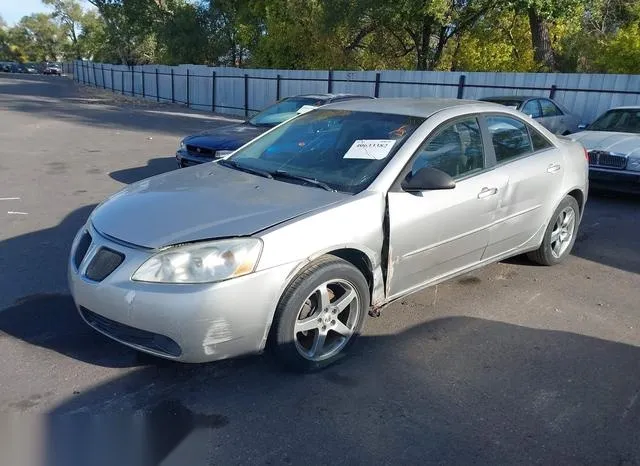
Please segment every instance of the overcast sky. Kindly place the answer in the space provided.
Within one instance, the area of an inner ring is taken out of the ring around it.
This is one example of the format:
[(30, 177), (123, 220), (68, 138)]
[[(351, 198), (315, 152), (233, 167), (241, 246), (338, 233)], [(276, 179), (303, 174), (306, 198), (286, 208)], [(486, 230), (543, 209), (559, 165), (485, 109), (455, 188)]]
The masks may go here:
[[(41, 0), (0, 0), (0, 14), (10, 27), (12, 26), (24, 16), (26, 16), (32, 13), (41, 12), (51, 12), (52, 8), (44, 5)], [(87, 3), (83, 0), (80, 2), (86, 7)]]

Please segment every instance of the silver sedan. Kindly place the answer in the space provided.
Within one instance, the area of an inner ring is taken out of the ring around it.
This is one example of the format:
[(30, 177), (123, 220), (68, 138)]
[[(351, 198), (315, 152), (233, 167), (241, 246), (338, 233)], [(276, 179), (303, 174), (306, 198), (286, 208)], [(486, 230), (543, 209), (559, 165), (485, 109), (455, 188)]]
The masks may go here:
[(564, 138), (558, 138), (520, 112), (491, 104), (458, 100), (378, 99), (332, 104), (299, 116), (276, 127), (221, 160), (143, 180), (110, 197), (96, 208), (73, 242), (68, 268), (70, 287), (81, 316), (91, 327), (128, 346), (163, 357), (184, 362), (204, 362), (270, 350), (286, 368), (304, 372), (326, 366), (342, 356), (361, 330), (366, 314), (406, 295), (493, 262), (525, 252), (539, 264), (556, 265), (568, 256), (574, 243), (587, 196), (588, 166), (583, 146)]

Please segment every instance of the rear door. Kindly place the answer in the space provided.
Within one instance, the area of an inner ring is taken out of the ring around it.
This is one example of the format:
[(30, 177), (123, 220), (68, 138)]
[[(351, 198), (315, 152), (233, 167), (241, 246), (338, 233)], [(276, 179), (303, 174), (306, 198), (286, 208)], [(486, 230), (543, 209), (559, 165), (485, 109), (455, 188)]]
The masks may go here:
[(475, 117), (466, 117), (443, 124), (419, 149), (401, 177), (427, 166), (439, 169), (451, 175), (456, 181), (455, 189), (409, 193), (396, 186), (388, 193), (389, 225), (389, 239), (388, 294), (390, 298), (421, 287), (431, 281), (469, 267), (480, 261), (488, 244), (490, 224), (494, 221), (500, 195), (506, 185), (507, 177), (492, 170), (488, 166), (479, 124)]
[(484, 256), (485, 260), (517, 249), (524, 245), (546, 225), (549, 208), (559, 197), (559, 191), (564, 170), (562, 154), (546, 137), (522, 120), (510, 115), (491, 115), (485, 117), (483, 122), (491, 139), (490, 149), (495, 156), (496, 164), (495, 171), (505, 176), (509, 180), (501, 195), (494, 225), (489, 230), (489, 243)]

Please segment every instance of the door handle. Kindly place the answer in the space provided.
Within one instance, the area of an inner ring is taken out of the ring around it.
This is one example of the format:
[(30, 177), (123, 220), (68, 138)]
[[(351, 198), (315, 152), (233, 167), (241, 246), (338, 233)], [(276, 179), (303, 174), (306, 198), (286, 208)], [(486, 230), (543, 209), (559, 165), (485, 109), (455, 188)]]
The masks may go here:
[(490, 188), (484, 187), (480, 192), (476, 198), (481, 199), (489, 197), (493, 195), (497, 194), (498, 190), (497, 188)]
[(547, 172), (551, 173), (555, 173), (559, 171), (561, 169), (561, 165), (557, 163), (553, 163), (549, 165), (547, 169)]

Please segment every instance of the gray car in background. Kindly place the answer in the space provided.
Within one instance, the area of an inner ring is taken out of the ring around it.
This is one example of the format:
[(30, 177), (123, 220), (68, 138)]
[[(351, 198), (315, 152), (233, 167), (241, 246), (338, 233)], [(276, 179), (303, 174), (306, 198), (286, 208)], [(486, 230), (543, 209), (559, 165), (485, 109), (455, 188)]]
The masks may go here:
[(566, 135), (577, 132), (580, 122), (578, 117), (570, 113), (567, 109), (557, 102), (549, 98), (530, 96), (501, 96), (499, 97), (490, 97), (479, 99), (483, 101), (497, 103), (519, 110), (535, 120), (550, 131), (556, 134), (562, 135)]
[(559, 138), (518, 111), (490, 104), (462, 100), (416, 99), (361, 99), (319, 107), (276, 126), (223, 159), (156, 176), (131, 185), (99, 204), (74, 239), (68, 265), (70, 289), (82, 318), (96, 330), (124, 344), (169, 359), (187, 362), (205, 362), (259, 352), (268, 347), (285, 367), (298, 371), (317, 369), (338, 360), (361, 331), (366, 314), (414, 292), (485, 265), (526, 252), (538, 264), (553, 265), (565, 260), (573, 247), (587, 198), (588, 166), (583, 146), (566, 138)]

